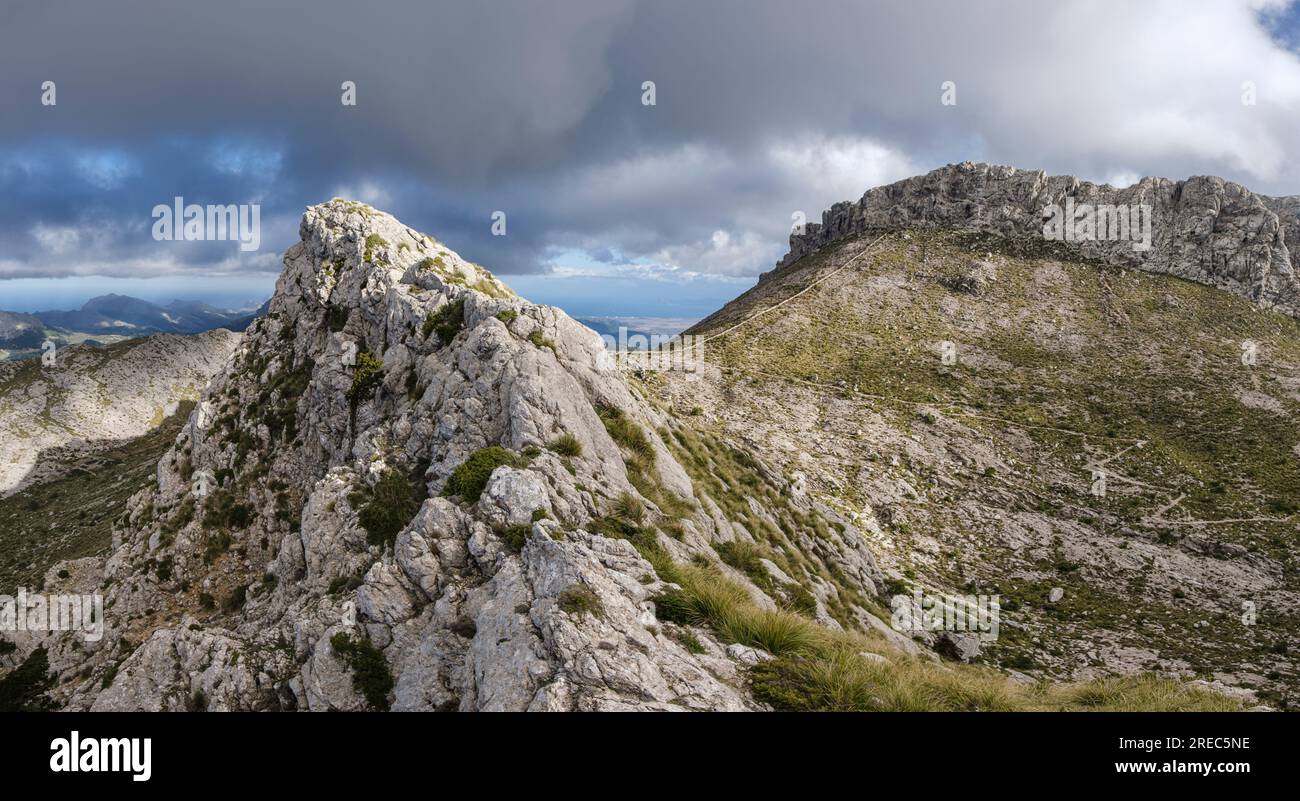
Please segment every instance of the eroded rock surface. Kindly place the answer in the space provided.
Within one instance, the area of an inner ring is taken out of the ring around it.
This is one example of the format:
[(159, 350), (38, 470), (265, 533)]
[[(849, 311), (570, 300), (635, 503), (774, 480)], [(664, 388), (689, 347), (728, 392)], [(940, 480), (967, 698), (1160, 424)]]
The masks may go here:
[(1060, 243), (1066, 249), (1109, 264), (1176, 276), (1231, 291), (1262, 306), (1300, 317), (1300, 283), (1295, 276), (1300, 242), (1300, 197), (1271, 198), (1259, 195), (1240, 185), (1214, 176), (1199, 176), (1180, 181), (1149, 177), (1123, 189), (1037, 171), (965, 162), (869, 190), (857, 201), (838, 203), (823, 213), (822, 223), (808, 223), (803, 232), (790, 236), (790, 251), (777, 266), (778, 271), (831, 243), (864, 233), (883, 233), (923, 227), (971, 229), (1017, 240), (1043, 242), (1044, 208), (1068, 203), (1133, 207), (1150, 205), (1152, 213), (1150, 248), (1139, 251), (1132, 239), (1095, 239)]

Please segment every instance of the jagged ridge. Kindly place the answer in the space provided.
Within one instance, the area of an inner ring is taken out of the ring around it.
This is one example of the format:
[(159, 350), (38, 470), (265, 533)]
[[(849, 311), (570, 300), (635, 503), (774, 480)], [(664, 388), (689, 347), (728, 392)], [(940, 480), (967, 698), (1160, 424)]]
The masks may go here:
[(971, 229), (1026, 242), (1043, 243), (1043, 209), (1052, 204), (1063, 206), (1069, 197), (1077, 203), (1152, 206), (1154, 239), (1149, 251), (1134, 250), (1130, 241), (1088, 241), (1061, 243), (1084, 257), (1118, 266), (1177, 276), (1231, 291), (1265, 307), (1300, 317), (1300, 284), (1296, 277), (1295, 255), (1300, 244), (1300, 197), (1273, 198), (1259, 195), (1238, 184), (1207, 175), (1180, 181), (1148, 177), (1125, 189), (1010, 167), (965, 162), (869, 190), (858, 201), (837, 203), (822, 214), (822, 223), (808, 223), (803, 232), (790, 235), (790, 252), (777, 264), (778, 271), (831, 243), (863, 233), (879, 233), (926, 227)]

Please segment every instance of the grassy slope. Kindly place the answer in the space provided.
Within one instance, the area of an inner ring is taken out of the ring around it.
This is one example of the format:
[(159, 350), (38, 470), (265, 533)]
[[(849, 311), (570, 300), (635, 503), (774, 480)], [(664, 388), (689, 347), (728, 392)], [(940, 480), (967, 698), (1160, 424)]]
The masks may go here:
[(112, 522), (123, 512), (127, 499), (154, 481), (158, 461), (174, 440), (194, 405), (187, 401), (159, 427), (143, 436), (122, 442), (87, 458), (66, 477), (27, 488), (0, 500), (0, 594), (10, 593), (18, 587), (36, 588), (48, 567), (59, 561), (103, 553), (110, 546)]
[[(998, 281), (977, 298), (947, 288), (969, 260), (997, 244), (957, 235), (917, 233), (889, 240), (866, 260), (770, 315), (708, 345), (710, 361), (724, 367), (727, 399), (766, 394), (781, 409), (826, 423), (846, 447), (829, 448), (824, 463), (830, 480), (818, 487), (851, 508), (876, 500), (881, 478), (904, 478), (921, 490), (916, 503), (896, 504), (904, 522), (888, 527), (900, 570), (930, 586), (1001, 594), (1023, 609), (1010, 612), (991, 660), (1052, 675), (1077, 674), (1079, 662), (1105, 672), (1086, 644), (1098, 639), (1150, 652), (1149, 666), (1205, 675), (1228, 670), (1243, 672), (1276, 703), (1298, 679), (1286, 654), (1292, 638), (1300, 475), (1296, 419), (1300, 409), (1300, 322), (1254, 308), (1235, 296), (1181, 280), (1060, 260), (1043, 253), (997, 253)], [(1247, 559), (1277, 580), (1233, 592), (1230, 582), (1189, 582), (1161, 559), (1193, 541), (1243, 546)], [(803, 288), (862, 247), (856, 240), (814, 256), (759, 287), (697, 328), (717, 332)], [(1016, 517), (1059, 524), (1030, 548), (1012, 545), (1000, 530)], [(1089, 465), (1121, 453), (1136, 440), (1146, 443), (1107, 463), (1111, 490), (1104, 499), (1088, 495)], [(924, 443), (933, 458), (906, 451), (900, 466), (879, 445), (882, 432)], [(970, 452), (991, 441), (997, 467), (935, 451)], [(942, 339), (958, 343), (959, 363), (941, 367), (935, 346)], [(1241, 341), (1258, 342), (1259, 363), (1248, 369), (1239, 359)], [(1261, 609), (1255, 626), (1240, 625), (1244, 599)], [(1082, 567), (1066, 557), (1081, 544), (1092, 546)], [(922, 537), (939, 540), (938, 555), (914, 546)], [(1049, 605), (1047, 595), (1056, 585), (1066, 590), (1063, 602)]]
[[(1241, 709), (1236, 700), (1149, 674), (1083, 682), (1015, 681), (998, 671), (975, 665), (941, 665), (935, 660), (899, 652), (876, 631), (859, 627), (848, 607), (871, 609), (873, 614), (887, 618), (889, 613), (816, 555), (818, 540), (840, 525), (816, 512), (800, 512), (747, 452), (733, 448), (693, 420), (679, 420), (658, 432), (693, 478), (695, 502), (717, 506), (731, 522), (742, 524), (757, 540), (714, 544), (718, 562), (697, 556), (688, 564), (674, 559), (661, 538), (680, 538), (672, 505), (656, 501), (660, 511), (654, 513), (626, 495), (611, 507), (610, 514), (593, 525), (603, 535), (629, 539), (663, 579), (676, 586), (655, 598), (657, 615), (688, 649), (701, 650), (692, 626), (710, 629), (720, 641), (759, 648), (777, 657), (754, 667), (748, 675), (755, 698), (779, 710), (862, 711), (1204, 710), (1221, 711)], [(757, 561), (769, 557), (805, 588), (813, 582), (829, 583), (838, 595), (826, 610), (843, 628), (833, 629), (812, 620), (812, 595), (777, 586)], [(633, 424), (604, 420), (628, 457), (629, 471), (644, 496), (662, 497), (636, 447), (643, 435)], [(739, 570), (777, 602), (776, 608), (758, 606), (749, 590), (722, 574), (719, 561)], [(654, 399), (660, 388), (636, 381), (638, 391)]]

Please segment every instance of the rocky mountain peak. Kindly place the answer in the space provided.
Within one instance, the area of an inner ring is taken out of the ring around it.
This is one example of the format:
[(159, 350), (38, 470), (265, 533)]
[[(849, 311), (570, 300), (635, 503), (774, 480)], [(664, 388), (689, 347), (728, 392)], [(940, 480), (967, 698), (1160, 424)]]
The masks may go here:
[[(1066, 253), (1115, 266), (1167, 274), (1231, 291), (1262, 306), (1300, 317), (1300, 282), (1295, 274), (1300, 252), (1300, 197), (1273, 198), (1257, 194), (1243, 186), (1214, 176), (1199, 176), (1180, 181), (1149, 177), (1123, 189), (1014, 167), (963, 162), (867, 191), (858, 201), (838, 203), (823, 213), (821, 224), (810, 223), (790, 237), (790, 252), (777, 264), (777, 271), (828, 245), (859, 234), (895, 232), (913, 228), (943, 228), (972, 230), (1015, 241), (1039, 251), (1054, 245)], [(1126, 211), (1149, 207), (1149, 247), (1137, 248), (1133, 237), (1084, 236), (1053, 241), (1044, 236), (1045, 208), (1066, 208), (1105, 206)]]
[[(391, 216), (362, 203), (336, 198), (330, 202), (307, 208), (300, 226), (301, 243), (294, 249), (310, 258), (307, 264), (325, 277), (315, 287), (317, 293), (324, 289), (326, 298), (334, 287), (360, 268), (356, 279), (365, 282), (368, 272), (384, 270), (398, 276), (396, 280), (425, 289), (453, 286), (472, 289), (491, 298), (514, 298), (514, 293), (484, 268), (467, 261), (438, 241), (406, 226)], [(277, 289), (277, 295), (284, 294), (285, 280), (298, 277), (285, 272)]]
[[(67, 709), (753, 709), (741, 670), (762, 657), (756, 648), (685, 626), (689, 617), (656, 609), (701, 575), (757, 620), (789, 614), (776, 608), (794, 603), (829, 629), (867, 626), (880, 574), (852, 524), (789, 488), (782, 477), (720, 442), (704, 442), (651, 402), (613, 363), (598, 336), (556, 309), (524, 302), (494, 277), (436, 241), (363, 204), (338, 200), (308, 208), (266, 316), (254, 322), (157, 469), (157, 487), (134, 497), (114, 534), (112, 554), (58, 565), (46, 575), (46, 591), (101, 591), (106, 597), (106, 635), (93, 643), (72, 635), (23, 635), (15, 660), (45, 648), (51, 671), (68, 678), (50, 692)], [(786, 532), (799, 559), (767, 568), (758, 558), (719, 560), (719, 553), (745, 554), (755, 525)], [(724, 464), (731, 480), (773, 500), (772, 510), (737, 501), (712, 473)]]

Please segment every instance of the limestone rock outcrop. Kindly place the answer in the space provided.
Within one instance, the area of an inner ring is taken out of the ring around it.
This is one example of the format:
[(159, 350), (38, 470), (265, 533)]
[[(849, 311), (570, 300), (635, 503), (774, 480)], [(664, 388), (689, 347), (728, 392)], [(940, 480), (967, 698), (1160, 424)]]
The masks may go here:
[[(869, 190), (858, 201), (837, 203), (822, 214), (822, 223), (810, 223), (790, 237), (790, 252), (776, 265), (779, 272), (806, 255), (847, 237), (928, 227), (966, 229), (1030, 243), (1058, 242), (1079, 255), (1116, 266), (1172, 275), (1230, 291), (1265, 307), (1300, 317), (1300, 283), (1295, 272), (1300, 256), (1300, 197), (1273, 198), (1259, 195), (1240, 185), (1207, 175), (1177, 181), (1149, 176), (1126, 188), (1095, 184), (1069, 176), (1048, 176), (1045, 172), (965, 162)], [(1049, 240), (1044, 234), (1045, 209), (1075, 205), (1108, 206), (1130, 210), (1143, 206), (1150, 207), (1150, 248), (1137, 248), (1133, 237)]]

